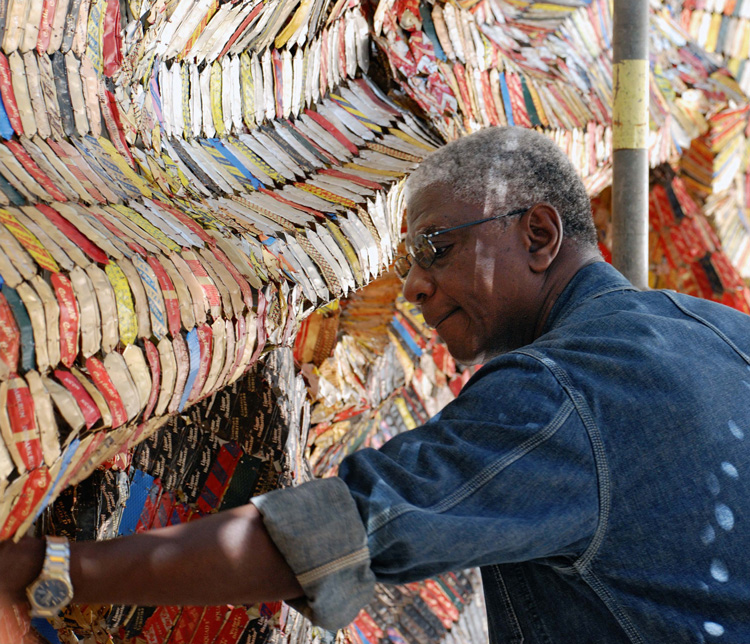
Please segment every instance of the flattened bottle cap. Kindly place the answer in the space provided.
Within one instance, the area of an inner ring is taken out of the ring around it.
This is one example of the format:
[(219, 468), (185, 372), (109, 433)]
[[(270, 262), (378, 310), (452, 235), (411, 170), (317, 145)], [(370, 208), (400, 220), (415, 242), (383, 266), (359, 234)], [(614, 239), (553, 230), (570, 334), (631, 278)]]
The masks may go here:
[(137, 321), (138, 337), (147, 338), (151, 336), (151, 324), (148, 300), (143, 283), (137, 271), (129, 259), (124, 259), (117, 263), (126, 277), (133, 297)]
[[(208, 369), (203, 380), (202, 386), (195, 396), (196, 399), (206, 396), (212, 392), (215, 387), (225, 361), (226, 341), (226, 331), (227, 325), (225, 320), (216, 320), (211, 327), (211, 341), (210, 356), (208, 356)], [(200, 357), (203, 361), (203, 352)]]
[(166, 320), (169, 332), (172, 336), (180, 332), (180, 310), (177, 292), (172, 281), (163, 266), (156, 257), (148, 256), (146, 260), (156, 276), (160, 291), (163, 298), (166, 315)]
[(44, 385), (50, 396), (60, 416), (65, 422), (66, 427), (62, 428), (66, 443), (74, 439), (85, 425), (85, 418), (81, 409), (75, 397), (67, 388), (60, 384), (52, 378), (44, 376), (42, 378)]
[[(246, 254), (241, 252), (235, 244), (235, 240), (228, 240), (217, 234), (215, 237), (216, 244), (227, 259), (227, 261), (222, 260), (225, 264), (229, 263), (238, 271), (253, 288), (261, 288), (262, 284), (258, 276), (253, 267), (250, 263)], [(243, 287), (243, 298), (248, 291), (252, 298), (252, 291), (249, 286), (246, 291)], [(253, 305), (246, 300), (246, 304), (249, 308)]]
[(133, 235), (131, 230), (124, 226), (120, 226), (119, 221), (108, 212), (95, 206), (90, 206), (88, 211), (108, 233), (122, 243), (117, 245), (120, 249), (123, 256), (131, 258), (133, 254), (146, 255), (148, 251), (139, 243), (141, 240)]
[[(48, 163), (52, 166), (72, 192), (70, 195), (64, 184), (60, 187), (66, 194), (71, 201), (77, 198), (86, 203), (93, 203), (95, 200), (82, 184), (70, 170), (63, 160), (59, 156), (44, 140), (38, 136), (33, 138), (33, 145), (41, 154)], [(28, 144), (23, 138), (21, 143), (29, 150)], [(39, 156), (32, 155), (40, 166)], [(45, 169), (46, 173), (51, 175), (49, 171)]]
[(49, 369), (50, 365), (47, 347), (47, 329), (42, 302), (36, 292), (26, 281), (18, 285), (17, 291), (29, 316), (33, 331), (34, 341), (34, 351), (36, 359), (36, 365), (38, 370), (43, 373)]
[(181, 144), (178, 139), (174, 139), (169, 143), (179, 159), (196, 178), (200, 183), (213, 193), (221, 194), (222, 190), (219, 186), (195, 161), (188, 152), (186, 147)]
[(216, 136), (221, 137), (225, 136), (227, 132), (225, 127), (222, 103), (222, 69), (220, 61), (215, 61), (211, 66), (209, 85), (212, 122), (214, 127)]
[[(225, 320), (225, 339), (224, 356), (215, 383), (211, 383), (211, 376), (209, 375), (207, 386), (211, 384), (210, 390), (220, 390), (226, 382), (231, 370), (237, 361), (236, 350), (236, 338), (239, 332), (241, 325), (242, 340), (244, 340), (245, 319), (241, 317), (235, 321)], [(216, 342), (218, 342), (219, 334), (214, 329), (214, 337)], [(206, 388), (206, 394), (210, 389)], [(234, 331), (236, 327), (239, 331)]]
[[(185, 387), (191, 372), (190, 348), (181, 334), (173, 338), (172, 343), (176, 365), (176, 376), (175, 385), (172, 397), (167, 408), (170, 414), (176, 412), (181, 409), (181, 402), (185, 391)], [(194, 329), (187, 334), (193, 333), (197, 341), (197, 334)], [(196, 365), (196, 374), (197, 372), (197, 363)]]
[[(195, 313), (191, 296), (187, 285), (173, 263), (167, 257), (159, 256), (158, 261), (163, 268), (172, 284), (176, 295), (176, 301), (179, 307), (179, 318), (182, 323), (182, 328), (188, 330), (195, 326)], [(169, 304), (172, 300), (171, 296), (168, 291), (162, 289), (165, 296), (165, 301), (169, 309)], [(179, 326), (175, 331), (172, 327), (172, 322), (170, 322), (170, 332), (174, 337), (179, 331)]]
[[(245, 260), (238, 262), (236, 266), (223, 251), (223, 248), (232, 249), (231, 245), (228, 241), (225, 245), (214, 246), (210, 249), (212, 254), (219, 262), (218, 272), (226, 271), (232, 278), (234, 282), (239, 288), (242, 301), (246, 307), (250, 309), (253, 307), (254, 297), (253, 292), (247, 280), (244, 276), (251, 273), (251, 269)], [(238, 314), (244, 312), (244, 308), (240, 302), (233, 299), (233, 307)], [(252, 275), (252, 278), (257, 281), (257, 276)], [(223, 279), (227, 282), (229, 278), (225, 276)], [(237, 296), (236, 292), (232, 291), (234, 293), (233, 298)], [(239, 268), (244, 269), (241, 274)]]
[(200, 82), (200, 75), (197, 66), (189, 65), (189, 76), (190, 92), (189, 97), (190, 119), (190, 130), (187, 134), (195, 137), (200, 136), (202, 129), (202, 100)]
[[(198, 251), (200, 256), (204, 261), (204, 265), (210, 267), (216, 277), (217, 286), (223, 287), (223, 291), (227, 294), (227, 297), (222, 297), (224, 311), (233, 315), (228, 314), (223, 317), (235, 317), (242, 314), (245, 308), (245, 304), (239, 284), (235, 277), (217, 257), (215, 254), (208, 249), (202, 249)], [(228, 306), (224, 301), (228, 299)]]
[(335, 269), (335, 264), (325, 257), (307, 237), (299, 232), (295, 239), (300, 245), (302, 249), (315, 263), (319, 268), (322, 275), (325, 280), (328, 287), (336, 298), (343, 296), (342, 284)]
[[(28, 87), (29, 98), (33, 112), (36, 130), (42, 138), (49, 138), (52, 133), (47, 113), (39, 70), (35, 53), (30, 51), (23, 54), (23, 63), (26, 73), (26, 80)], [(31, 137), (32, 135), (27, 131), (26, 136)]]
[[(131, 156), (122, 123), (119, 117), (119, 110), (114, 95), (107, 90), (103, 80), (100, 79), (98, 92), (101, 114), (111, 142), (121, 155), (126, 158), (134, 165)], [(159, 149), (157, 140), (154, 148)]]
[(39, 428), (41, 445), (44, 461), (47, 467), (52, 467), (61, 454), (60, 442), (51, 398), (45, 387), (39, 374), (35, 371), (30, 371), (24, 375), (34, 403), (34, 411), (36, 418), (36, 423)]
[(68, 371), (58, 369), (53, 372), (54, 377), (66, 388), (75, 399), (83, 415), (84, 421), (88, 430), (92, 429), (101, 418), (101, 414), (99, 408), (77, 377)]
[(60, 485), (63, 488), (76, 483), (79, 479), (79, 475), (86, 465), (90, 461), (92, 456), (105, 437), (104, 432), (98, 432), (90, 434), (79, 440), (75, 451), (71, 459), (71, 462)]
[(206, 322), (206, 314), (209, 309), (209, 303), (205, 293), (192, 269), (183, 258), (180, 253), (174, 253), (169, 255), (169, 259), (176, 269), (189, 290), (191, 300), (193, 307), (193, 313), (196, 324), (202, 324)]
[[(62, 121), (62, 127), (66, 136), (71, 137), (75, 136), (76, 132), (72, 105), (68, 86), (67, 73), (64, 52), (57, 51), (50, 57), (52, 65), (53, 76), (60, 116)], [(78, 0), (71, 0), (75, 2)]]
[(234, 312), (230, 295), (228, 290), (222, 279), (218, 276), (212, 263), (207, 260), (201, 253), (194, 253), (195, 261), (199, 262), (208, 277), (206, 284), (212, 284), (219, 295), (219, 307), (216, 311), (216, 315), (213, 314), (214, 309), (212, 307), (212, 317), (222, 317), (229, 318), (234, 317)]
[(5, 31), (2, 44), (3, 49), (6, 53), (10, 53), (14, 51), (20, 46), (23, 35), (26, 16), (28, 12), (29, 0), (9, 0), (7, 6), (7, 11), (5, 15)]
[(90, 130), (92, 135), (97, 138), (101, 136), (102, 128), (102, 120), (98, 94), (99, 81), (92, 63), (88, 56), (82, 56), (80, 64), (80, 70), (85, 108)]
[(76, 24), (79, 16), (82, 0), (71, 0), (66, 17), (62, 40), (60, 47), (62, 53), (67, 53), (71, 49), (75, 33)]
[(126, 419), (129, 421), (134, 419), (142, 408), (139, 391), (134, 382), (126, 361), (122, 354), (115, 352), (104, 355), (103, 364), (110, 379), (115, 388), (126, 414)]
[(101, 351), (101, 315), (92, 284), (88, 276), (80, 267), (76, 267), (70, 274), (71, 284), (77, 300), (82, 322), (80, 326), (81, 342), (81, 352), (85, 359)]
[[(103, 170), (96, 171), (95, 167), (88, 163), (87, 159), (93, 160), (90, 156), (84, 157), (77, 147), (62, 139), (58, 141), (50, 140), (49, 143), (52, 148), (65, 159), (70, 170), (94, 198), (101, 203), (119, 203), (120, 197), (107, 186), (99, 173), (104, 174)], [(88, 153), (84, 149), (84, 154)]]
[[(112, 203), (119, 203), (129, 198), (128, 184), (121, 185), (118, 181), (122, 178), (118, 172), (111, 173), (113, 164), (93, 150), (88, 137), (84, 139), (76, 138), (72, 140), (73, 145), (67, 144), (71, 150), (69, 154), (74, 157), (81, 166), (89, 168), (92, 174), (90, 178), (100, 192)], [(62, 140), (61, 145), (65, 146), (66, 142)], [(112, 177), (113, 173), (118, 178)]]
[(352, 244), (339, 227), (331, 221), (327, 221), (325, 225), (329, 233), (332, 235), (338, 246), (343, 252), (349, 265), (354, 273), (355, 279), (359, 287), (366, 282), (359, 257)]
[(227, 98), (231, 107), (231, 114), (225, 114), (225, 118), (231, 118), (231, 126), (234, 132), (244, 131), (244, 126), (242, 118), (242, 98), (240, 80), (240, 66), (239, 57), (235, 56), (226, 57), (228, 63), (224, 65), (224, 59), (222, 59), (223, 71), (224, 75), (223, 82), (223, 88), (226, 88)]
[(56, 367), (60, 360), (60, 309), (51, 286), (37, 274), (31, 281), (34, 290), (41, 301), (44, 309), (44, 319), (45, 332), (47, 339), (47, 354), (50, 366)]
[(34, 411), (34, 402), (30, 391), (25, 381), (21, 377), (17, 376), (2, 384), (7, 387), (5, 405), (9, 426), (3, 430), (3, 437), (19, 472), (34, 470), (42, 465), (43, 457), (40, 434)]
[(21, 477), (13, 483), (22, 487), (15, 500), (4, 524), (0, 530), (0, 540), (5, 540), (15, 536), (23, 536), (23, 532), (30, 525), (27, 521), (29, 517), (33, 518), (35, 510), (46, 494), (50, 481), (50, 475), (46, 466), (42, 466), (30, 472), (27, 476)]
[(164, 300), (157, 276), (153, 269), (146, 260), (139, 256), (133, 256), (132, 262), (139, 274), (147, 297), (150, 314), (151, 328), (153, 335), (159, 340), (167, 334), (167, 315)]
[(177, 374), (177, 366), (173, 344), (168, 338), (164, 338), (159, 342), (157, 346), (161, 368), (161, 386), (158, 398), (154, 412), (155, 417), (164, 414), (174, 394)]
[[(91, 0), (82, 0), (75, 26), (71, 49), (79, 58), (84, 58), (86, 53), (88, 31), (87, 27), (90, 20), (96, 24), (97, 12), (92, 12), (93, 15), (90, 15), (90, 10)], [(98, 12), (100, 17), (102, 12)]]
[(235, 164), (233, 158), (222, 143), (216, 139), (210, 139), (203, 148), (217, 165), (224, 170), (224, 180), (230, 185), (234, 192), (241, 193), (247, 190), (252, 190), (253, 186), (243, 173), (241, 169)]
[(249, 173), (253, 177), (259, 182), (259, 185), (252, 184), (257, 189), (261, 183), (266, 186), (272, 186), (275, 182), (284, 183), (285, 179), (272, 168), (258, 155), (241, 141), (241, 139), (233, 139), (224, 143), (225, 147), (229, 149), (234, 155), (234, 157)]
[(39, 54), (45, 53), (50, 41), (52, 29), (52, 23), (54, 19), (57, 2), (57, 0), (44, 0), (43, 3), (42, 13), (40, 19), (38, 35), (37, 36), (36, 49)]
[(201, 114), (202, 112), (202, 127), (203, 135), (208, 138), (212, 138), (216, 135), (216, 131), (213, 118), (213, 107), (211, 99), (211, 85), (212, 65), (207, 65), (200, 74)]
[(216, 285), (207, 272), (206, 269), (196, 255), (191, 251), (185, 250), (178, 256), (173, 256), (173, 260), (176, 264), (180, 260), (186, 264), (190, 272), (194, 277), (202, 291), (206, 302), (210, 308), (212, 317), (216, 318), (221, 316), (221, 296)]
[(35, 353), (33, 329), (29, 315), (23, 301), (15, 289), (10, 288), (6, 282), (2, 292), (15, 320), (16, 326), (20, 333), (20, 361), (19, 366), (21, 371), (24, 372), (34, 369), (35, 363)]
[(111, 262), (105, 266), (105, 272), (114, 291), (117, 310), (117, 316), (120, 340), (125, 345), (132, 344), (138, 335), (138, 321), (128, 279), (118, 264)]
[[(207, 323), (197, 328), (197, 336), (199, 353), (198, 368), (194, 378), (191, 384), (190, 379), (186, 385), (185, 393), (188, 397), (183, 396), (186, 404), (191, 404), (197, 400), (200, 396), (208, 375), (212, 360), (213, 342), (213, 336), (212, 329)], [(191, 362), (191, 371), (193, 370), (193, 366)], [(189, 392), (187, 386), (190, 385)]]
[(142, 196), (150, 199), (153, 193), (147, 183), (131, 168), (132, 159), (131, 155), (123, 156), (119, 149), (104, 137), (95, 138), (87, 135), (82, 141), (92, 152), (99, 161), (100, 165), (107, 170), (110, 176), (118, 183), (131, 199), (138, 199)]
[(192, 133), (190, 94), (190, 71), (187, 65), (183, 63), (180, 67), (179, 79), (174, 81), (179, 91), (177, 95), (180, 99), (178, 104), (174, 109), (179, 110), (181, 123), (184, 130), (184, 134), (188, 136)]
[[(257, 333), (258, 342), (256, 346), (256, 333), (258, 330), (255, 313), (251, 311), (246, 314), (245, 318), (245, 331), (244, 342), (242, 346), (237, 345), (237, 355), (240, 356), (233, 373), (229, 377), (227, 384), (231, 384), (243, 374), (249, 365), (257, 359), (265, 343), (265, 334)], [(255, 346), (256, 352), (252, 351)], [(258, 315), (260, 316), (260, 306)]]
[(146, 402), (146, 405), (143, 414), (143, 419), (149, 419), (155, 410), (161, 387), (161, 366), (159, 354), (157, 349), (149, 339), (144, 339), (144, 344), (150, 375), (149, 381), (151, 385)]
[(20, 142), (26, 158), (26, 162), (22, 157), (17, 155), (27, 169), (47, 191), (51, 195), (60, 201), (77, 200), (79, 195), (62, 176), (56, 167), (52, 164), (44, 153), (33, 143), (25, 137), (21, 137)]
[[(107, 252), (116, 260), (125, 257), (131, 258), (135, 254), (140, 254), (139, 251), (131, 247), (128, 242), (132, 241), (126, 235), (122, 235), (119, 230), (114, 226), (108, 226), (103, 222), (101, 218), (97, 217), (92, 207), (87, 207), (78, 203), (74, 203), (73, 208), (98, 235), (106, 239)], [(113, 229), (118, 232), (113, 233)]]
[(107, 264), (110, 256), (118, 260), (122, 255), (118, 249), (100, 229), (91, 222), (88, 211), (83, 207), (78, 205), (70, 205), (62, 203), (54, 203), (52, 207), (42, 210), (62, 231), (94, 261), (100, 264)]
[(113, 351), (119, 344), (119, 333), (116, 294), (105, 272), (94, 264), (90, 264), (85, 270), (92, 284), (97, 300), (101, 315), (101, 349), (106, 353)]
[(82, 81), (80, 71), (80, 63), (73, 52), (69, 51), (65, 56), (65, 65), (67, 72), (68, 87), (75, 126), (77, 131), (80, 136), (86, 136), (90, 132), (84, 97)]
[(128, 419), (128, 414), (116, 386), (113, 382), (104, 364), (96, 358), (92, 356), (86, 360), (86, 367), (90, 376), (96, 387), (103, 396), (106, 401), (112, 416), (112, 429), (116, 428), (126, 423)]
[(91, 380), (81, 371), (73, 367), (70, 371), (91, 398), (98, 410), (101, 420), (101, 429), (109, 429), (112, 425), (112, 415), (108, 405), (104, 397)]
[[(67, 226), (67, 221), (58, 226), (59, 213), (40, 203), (36, 207), (30, 206), (22, 207), (22, 213), (36, 227), (35, 232), (40, 235), (40, 231), (53, 241), (55, 245), (45, 246), (51, 251), (55, 251), (57, 260), (71, 271), (70, 259), (77, 265), (83, 267), (87, 266), (91, 262), (76, 244), (63, 233), (61, 228)], [(102, 255), (95, 255), (101, 258)], [(46, 216), (51, 213), (51, 217)]]
[[(42, 213), (67, 239), (58, 238), (58, 242), (64, 247), (66, 251), (81, 268), (87, 266), (90, 262), (81, 255), (80, 249), (92, 260), (100, 264), (107, 264), (110, 260), (105, 252), (78, 229), (69, 219), (74, 221), (95, 238), (101, 238), (99, 234), (83, 221), (78, 218), (74, 209), (69, 209), (63, 204), (56, 204), (57, 210), (43, 204), (38, 204), (35, 212), (32, 208), (24, 211), (42, 226), (43, 223), (37, 212)], [(112, 250), (108, 240), (104, 240), (103, 245)], [(61, 211), (65, 212), (68, 217), (62, 217)], [(45, 229), (49, 232), (50, 228), (46, 225)]]
[(8, 143), (15, 143), (9, 140), (5, 145), (0, 145), (0, 159), (4, 167), (13, 175), (12, 177), (5, 173), (6, 178), (13, 183), (13, 177), (18, 183), (13, 185), (26, 196), (28, 200), (32, 202), (40, 200), (47, 201), (52, 201), (52, 197), (26, 169), (16, 156), (11, 151)]
[(78, 305), (72, 285), (68, 277), (60, 273), (49, 277), (58, 303), (60, 324), (59, 328), (60, 342), (60, 361), (66, 366), (70, 368), (75, 361), (79, 350), (79, 325), (80, 315)]
[(129, 207), (119, 204), (106, 207), (105, 211), (112, 213), (116, 219), (120, 220), (125, 228), (134, 236), (138, 243), (149, 252), (154, 253), (160, 251), (167, 254), (170, 250), (179, 252), (181, 247), (145, 218), (138, 212)]
[[(53, 258), (42, 244), (40, 240), (9, 211), (0, 209), (0, 220), (7, 230), (25, 250), (38, 266), (45, 270), (52, 272), (59, 272), (59, 267)], [(28, 274), (28, 279), (31, 279), (36, 271), (31, 271), (28, 262), (24, 261), (23, 271), (25, 276)], [(3, 244), (3, 250), (7, 251), (6, 244)]]

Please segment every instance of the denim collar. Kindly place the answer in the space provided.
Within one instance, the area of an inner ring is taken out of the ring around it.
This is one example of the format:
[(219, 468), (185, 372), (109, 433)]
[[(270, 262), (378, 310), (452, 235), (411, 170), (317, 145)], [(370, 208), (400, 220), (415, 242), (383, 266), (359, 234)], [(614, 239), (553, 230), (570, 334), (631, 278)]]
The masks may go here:
[(557, 299), (545, 323), (542, 334), (545, 334), (561, 323), (564, 319), (584, 302), (610, 292), (618, 291), (637, 290), (623, 275), (608, 263), (601, 261), (584, 266), (577, 272)]

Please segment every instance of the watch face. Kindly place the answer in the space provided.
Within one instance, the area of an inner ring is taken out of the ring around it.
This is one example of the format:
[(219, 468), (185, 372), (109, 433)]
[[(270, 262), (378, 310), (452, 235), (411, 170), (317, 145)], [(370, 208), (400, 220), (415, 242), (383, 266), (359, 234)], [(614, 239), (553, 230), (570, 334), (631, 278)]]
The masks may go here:
[(66, 604), (70, 597), (70, 587), (65, 581), (57, 579), (46, 579), (40, 581), (33, 589), (32, 594), (33, 600), (39, 607), (48, 609)]

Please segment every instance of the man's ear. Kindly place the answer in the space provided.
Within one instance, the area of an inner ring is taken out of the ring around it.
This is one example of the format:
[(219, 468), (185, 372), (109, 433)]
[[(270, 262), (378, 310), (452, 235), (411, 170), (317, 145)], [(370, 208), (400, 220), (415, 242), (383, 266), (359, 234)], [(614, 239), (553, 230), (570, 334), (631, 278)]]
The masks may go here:
[(563, 223), (559, 213), (551, 204), (541, 203), (532, 207), (523, 217), (525, 221), (523, 229), (529, 254), (529, 266), (533, 272), (541, 273), (547, 270), (558, 255), (563, 239)]

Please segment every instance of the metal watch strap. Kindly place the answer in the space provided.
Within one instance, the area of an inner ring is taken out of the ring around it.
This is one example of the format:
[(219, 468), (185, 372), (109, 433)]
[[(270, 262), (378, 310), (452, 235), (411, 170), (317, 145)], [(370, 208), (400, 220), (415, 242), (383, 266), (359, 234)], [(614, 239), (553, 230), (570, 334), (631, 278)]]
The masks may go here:
[(46, 553), (42, 573), (46, 576), (69, 576), (70, 547), (68, 540), (64, 537), (46, 536)]

